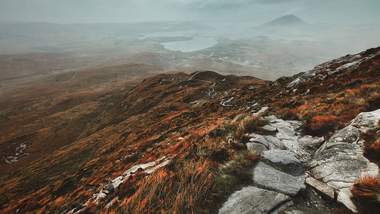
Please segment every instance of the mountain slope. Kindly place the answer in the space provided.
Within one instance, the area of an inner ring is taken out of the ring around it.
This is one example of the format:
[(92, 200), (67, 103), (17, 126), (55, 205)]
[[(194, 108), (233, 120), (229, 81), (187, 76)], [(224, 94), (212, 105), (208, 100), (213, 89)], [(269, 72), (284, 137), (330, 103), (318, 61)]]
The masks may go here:
[[(36, 129), (32, 135), (38, 133), (52, 134), (60, 128), (48, 128), (57, 123), (51, 116), (64, 123), (70, 122), (71, 127), (82, 123), (88, 132), (67, 140), (66, 144), (19, 167), (0, 177), (0, 204), (2, 212), (11, 213), (15, 210), (23, 212), (104, 213), (155, 213), (159, 212), (198, 213), (218, 213), (228, 209), (227, 199), (234, 196), (241, 197), (241, 192), (235, 192), (244, 188), (244, 193), (255, 198), (260, 196), (271, 197), (278, 195), (283, 200), (261, 207), (261, 211), (275, 210), (280, 205), (287, 204), (286, 209), (303, 211), (318, 210), (331, 213), (341, 205), (317, 199), (310, 186), (304, 186), (304, 168), (321, 144), (327, 144), (336, 130), (343, 128), (360, 113), (380, 109), (380, 47), (354, 55), (350, 55), (321, 65), (309, 72), (271, 82), (249, 77), (225, 76), (209, 71), (192, 73), (162, 74), (148, 78), (130, 88), (108, 92), (89, 103), (76, 98), (72, 108), (57, 109), (55, 114), (39, 117), (52, 122)], [(260, 154), (268, 148), (290, 153), (289, 158), (302, 168), (302, 173), (296, 173), (301, 181), (293, 186), (267, 186), (265, 179), (255, 176), (252, 180), (252, 170), (267, 172), (274, 169), (274, 176), (280, 174), (287, 178), (292, 171), (278, 163), (269, 163), (271, 159)], [(23, 142), (28, 138), (20, 134), (10, 135), (11, 130), (4, 129), (1, 135), (10, 137), (1, 141), (1, 148), (11, 142)], [(93, 120), (73, 121), (70, 117), (81, 113), (78, 109), (94, 109)], [(269, 144), (253, 145), (255, 137), (268, 140)], [(64, 131), (71, 133), (77, 130), (62, 126)], [(306, 148), (298, 146), (301, 141), (307, 142)], [(34, 154), (27, 147), (24, 153)], [(369, 145), (374, 140), (366, 140), (364, 144)], [(315, 202), (310, 208), (304, 204)], [(32, 122), (24, 121), (26, 127)], [(237, 204), (244, 209), (251, 208)], [(11, 118), (18, 114), (6, 115)], [(298, 192), (306, 188), (306, 193)]]
[(263, 26), (266, 27), (278, 27), (295, 26), (299, 26), (306, 25), (306, 22), (305, 22), (300, 18), (296, 16), (291, 14), (292, 15), (286, 15), (275, 19), (269, 22), (264, 24)]

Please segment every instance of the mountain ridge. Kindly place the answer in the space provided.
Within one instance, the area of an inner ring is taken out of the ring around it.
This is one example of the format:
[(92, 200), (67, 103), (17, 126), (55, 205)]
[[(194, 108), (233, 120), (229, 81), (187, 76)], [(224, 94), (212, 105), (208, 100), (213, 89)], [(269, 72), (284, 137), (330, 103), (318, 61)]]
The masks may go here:
[[(323, 200), (314, 199), (313, 187), (300, 185), (281, 188), (291, 188), (290, 193), (285, 189), (267, 185), (266, 180), (259, 177), (252, 178), (251, 171), (265, 168), (277, 171), (283, 165), (270, 158), (269, 151), (263, 159), (261, 153), (269, 148), (290, 151), (296, 157), (288, 157), (300, 167), (298, 152), (299, 142), (306, 141), (308, 145), (301, 149), (307, 157), (323, 145), (329, 145), (331, 137), (342, 130), (361, 113), (380, 109), (380, 72), (380, 48), (374, 48), (355, 55), (350, 55), (322, 64), (311, 71), (273, 81), (265, 81), (253, 77), (225, 76), (209, 71), (193, 73), (171, 73), (155, 75), (124, 89), (115, 88), (100, 94), (93, 94), (93, 99), (75, 99), (58, 108), (50, 114), (40, 116), (45, 124), (37, 127), (28, 121), (24, 122), (30, 133), (23, 138), (9, 129), (0, 145), (11, 142), (18, 147), (26, 143), (24, 154), (33, 153), (33, 143), (44, 138), (43, 142), (55, 143), (54, 137), (43, 138), (61, 130), (72, 132), (67, 125), (75, 125), (81, 135), (66, 139), (69, 143), (45, 156), (37, 158), (24, 166), (1, 178), (0, 196), (0, 210), (8, 214), (17, 209), (21, 212), (46, 212), (53, 211), (65, 213), (140, 213), (167, 212), (222, 213), (229, 208), (225, 203), (232, 195), (242, 197), (242, 193), (234, 194), (243, 188), (260, 182), (259, 187), (244, 189), (251, 193), (282, 197), (280, 204), (293, 200), (293, 205), (288, 205), (283, 209), (307, 211), (318, 208), (327, 212), (342, 209), (348, 212), (352, 207), (346, 205), (348, 209), (335, 201), (332, 205)], [(265, 204), (261, 211), (276, 209), (278, 204)], [(365, 152), (376, 140), (365, 140)], [(2, 119), (0, 125), (6, 126), (5, 120), (12, 120), (13, 115), (6, 115), (8, 119)], [(317, 202), (310, 208), (303, 206), (306, 202)], [(306, 198), (299, 194), (299, 189), (306, 189)], [(357, 153), (361, 160), (369, 154)], [(286, 178), (290, 172), (281, 168)], [(80, 93), (90, 93), (85, 87)], [(34, 103), (39, 108), (45, 108), (42, 104)], [(348, 205), (349, 200), (339, 201)], [(127, 83), (120, 81), (120, 87)], [(292, 143), (285, 139), (295, 139)], [(61, 125), (53, 127), (58, 121)], [(237, 204), (246, 209), (250, 208)], [(276, 167), (272, 169), (273, 162)]]
[(297, 16), (293, 14), (289, 14), (277, 18), (262, 25), (265, 27), (278, 27), (295, 26), (300, 26), (308, 24), (303, 20)]

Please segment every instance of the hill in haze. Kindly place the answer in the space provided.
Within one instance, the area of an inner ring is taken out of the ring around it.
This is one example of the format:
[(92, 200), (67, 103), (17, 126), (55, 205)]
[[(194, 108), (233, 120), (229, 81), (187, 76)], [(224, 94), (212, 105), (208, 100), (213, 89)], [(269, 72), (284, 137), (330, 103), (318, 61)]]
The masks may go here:
[(278, 27), (295, 26), (300, 26), (308, 24), (303, 20), (297, 16), (291, 14), (289, 15), (282, 16), (264, 24), (263, 26), (266, 27)]

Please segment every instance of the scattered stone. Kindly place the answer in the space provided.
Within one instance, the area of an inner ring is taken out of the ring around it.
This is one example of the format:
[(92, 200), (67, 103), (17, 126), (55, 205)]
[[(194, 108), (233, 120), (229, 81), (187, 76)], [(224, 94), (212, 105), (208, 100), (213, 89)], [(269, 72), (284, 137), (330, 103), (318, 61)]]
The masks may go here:
[(131, 176), (136, 173), (136, 172), (141, 171), (147, 174), (150, 174), (154, 172), (158, 169), (163, 167), (167, 165), (172, 161), (164, 156), (164, 157), (160, 158), (155, 161), (150, 162), (143, 164), (139, 164), (132, 167), (127, 170), (121, 175), (115, 178), (109, 183), (104, 186), (100, 191), (94, 194), (93, 195), (91, 199), (89, 199), (88, 204), (91, 200), (96, 204), (98, 204), (103, 200), (109, 196), (109, 194), (117, 190), (120, 185), (128, 180), (130, 176)]
[(269, 109), (269, 107), (262, 107), (260, 110), (252, 114), (254, 115), (251, 116), (258, 117), (259, 117), (266, 113)]

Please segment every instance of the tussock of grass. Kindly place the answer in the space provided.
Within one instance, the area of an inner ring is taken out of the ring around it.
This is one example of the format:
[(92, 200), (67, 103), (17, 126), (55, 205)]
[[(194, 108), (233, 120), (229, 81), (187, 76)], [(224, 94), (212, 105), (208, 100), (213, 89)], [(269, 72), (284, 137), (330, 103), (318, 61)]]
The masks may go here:
[(336, 116), (332, 115), (317, 115), (308, 119), (305, 124), (304, 129), (307, 134), (319, 136), (323, 136), (328, 134), (332, 132), (337, 128), (339, 124), (338, 119)]
[(359, 179), (355, 182), (351, 191), (352, 192), (354, 197), (358, 199), (361, 199), (380, 203), (380, 179), (379, 179), (375, 177), (366, 176)]
[(212, 189), (212, 200), (215, 204), (214, 207), (220, 207), (224, 201), (226, 201), (229, 195), (230, 195), (235, 191), (247, 185), (251, 184), (252, 180), (251, 168), (256, 164), (259, 158), (254, 152), (246, 151), (242, 153), (235, 156), (235, 158), (228, 163), (219, 171), (215, 177), (214, 182)]
[(172, 170), (163, 169), (151, 176), (146, 177), (143, 181), (138, 184), (141, 187), (129, 198), (125, 201), (126, 205), (124, 211), (128, 213), (205, 213), (204, 208), (206, 200), (210, 193), (211, 188), (214, 182), (214, 176), (212, 172), (213, 167), (211, 162), (207, 160), (187, 161), (177, 162), (177, 163)]
[(248, 133), (260, 133), (264, 131), (260, 128), (268, 124), (268, 121), (264, 120), (264, 119), (251, 116), (248, 116), (243, 119), (240, 122), (237, 126), (236, 131), (234, 134), (236, 140), (240, 141), (244, 140), (244, 135)]
[(219, 163), (208, 158), (204, 157), (179, 160), (175, 160), (166, 167), (158, 171), (151, 176), (147, 176), (136, 184), (135, 191), (122, 201), (123, 209), (118, 211), (124, 213), (215, 213), (222, 204), (234, 191), (251, 182), (250, 168), (256, 163), (258, 157), (255, 153), (246, 151), (235, 155), (233, 159), (219, 169)]
[(369, 131), (363, 134), (362, 136), (365, 141), (365, 148), (364, 153), (366, 157), (370, 160), (379, 164), (380, 162), (380, 122), (377, 126), (377, 128), (371, 131)]
[(365, 149), (365, 153), (368, 158), (375, 161), (379, 162), (380, 160), (380, 139), (374, 142), (369, 145), (366, 145)]
[(377, 212), (380, 207), (380, 179), (375, 177), (366, 176), (357, 180), (354, 184), (351, 189), (351, 192), (353, 196), (353, 198), (357, 205), (360, 213), (377, 213)]

